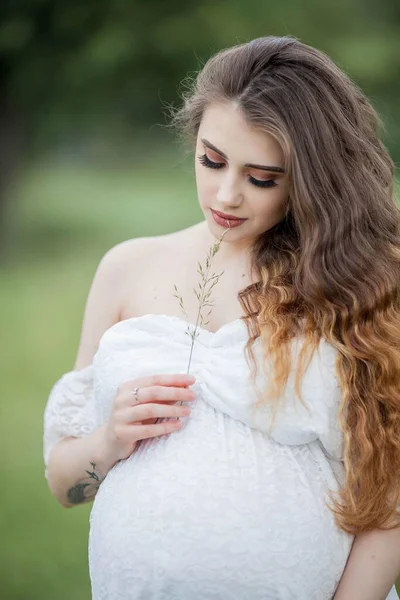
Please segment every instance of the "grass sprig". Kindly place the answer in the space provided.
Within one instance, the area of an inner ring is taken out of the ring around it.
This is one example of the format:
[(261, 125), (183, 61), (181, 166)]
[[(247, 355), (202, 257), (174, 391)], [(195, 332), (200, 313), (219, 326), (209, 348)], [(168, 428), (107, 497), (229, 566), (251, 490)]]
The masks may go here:
[[(209, 324), (209, 320), (214, 304), (214, 300), (212, 296), (212, 291), (225, 271), (210, 274), (212, 264), (212, 260), (219, 250), (222, 241), (229, 228), (223, 232), (221, 237), (210, 246), (204, 266), (199, 261), (197, 271), (201, 277), (197, 287), (193, 288), (198, 304), (196, 320), (195, 326), (189, 323), (185, 332), (192, 340), (187, 370), (187, 374), (189, 374), (195, 341), (200, 334), (199, 330)], [(178, 299), (180, 307), (187, 320), (188, 318), (187, 312), (185, 308), (183, 299), (178, 290), (177, 286), (174, 284), (174, 296)], [(204, 310), (208, 308), (207, 315), (204, 315)]]
[[(225, 235), (230, 227), (223, 232), (221, 237), (210, 246), (204, 266), (199, 261), (197, 271), (200, 276), (200, 280), (198, 284), (197, 288), (192, 288), (198, 303), (196, 322), (195, 325), (188, 323), (185, 333), (192, 339), (188, 364), (186, 373), (189, 374), (193, 354), (194, 344), (200, 333), (199, 329), (204, 327), (209, 324), (209, 320), (214, 304), (214, 300), (212, 296), (212, 291), (225, 271), (210, 274), (212, 264), (212, 260), (219, 250)], [(181, 309), (188, 321), (188, 316), (185, 308), (183, 299), (178, 290), (177, 286), (174, 285), (175, 292), (174, 296), (178, 299)], [(204, 310), (208, 308), (207, 315), (204, 315)]]
[[(185, 333), (192, 339), (188, 364), (186, 374), (189, 374), (193, 353), (194, 345), (196, 340), (200, 334), (200, 329), (209, 324), (209, 320), (214, 304), (214, 300), (212, 296), (212, 292), (224, 272), (210, 274), (212, 264), (212, 260), (219, 250), (225, 235), (230, 228), (230, 225), (223, 233), (220, 238), (213, 243), (210, 247), (206, 257), (205, 264), (198, 263), (197, 271), (200, 276), (200, 280), (196, 288), (192, 288), (198, 303), (196, 321), (195, 325), (188, 323)], [(188, 322), (189, 318), (185, 308), (184, 301), (175, 283), (173, 296), (178, 300), (181, 309)], [(209, 309), (206, 315), (203, 314), (205, 309)], [(156, 423), (162, 419), (157, 418)]]

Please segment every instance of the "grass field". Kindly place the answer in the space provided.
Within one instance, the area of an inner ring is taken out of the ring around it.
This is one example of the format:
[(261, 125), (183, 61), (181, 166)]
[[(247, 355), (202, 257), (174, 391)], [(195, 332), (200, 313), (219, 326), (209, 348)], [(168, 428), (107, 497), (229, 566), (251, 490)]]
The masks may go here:
[(3, 357), (0, 364), (3, 395), (1, 405), (1, 431), (2, 481), (1, 492), (0, 597), (8, 600), (88, 600), (90, 596), (87, 555), (89, 505), (65, 511), (49, 493), (44, 476), (42, 453), (42, 421), (44, 408), (50, 388), (62, 373), (72, 368), (78, 343), (84, 303), (95, 268), (104, 252), (114, 244), (128, 238), (171, 231), (187, 226), (200, 220), (191, 170), (188, 164), (161, 157), (150, 165), (150, 160), (133, 168), (126, 166), (118, 168), (39, 163), (26, 171), (16, 187), (11, 226), (13, 258), (0, 267), (1, 338), (3, 342)]
[(165, 158), (162, 168), (143, 165), (135, 168), (97, 168), (42, 164), (26, 171), (15, 192), (12, 230), (14, 259), (0, 267), (1, 338), (3, 342), (3, 356), (0, 367), (3, 395), (1, 406), (1, 429), (2, 481), (1, 492), (0, 597), (6, 600), (88, 600), (90, 596), (87, 557), (87, 545), (89, 505), (70, 510), (62, 509), (51, 495), (44, 477), (42, 453), (42, 422), (44, 406), (51, 386), (61, 374), (73, 366), (79, 338), (83, 309), (90, 283), (99, 260), (109, 247), (128, 238), (171, 231), (196, 222), (201, 219), (190, 169)]

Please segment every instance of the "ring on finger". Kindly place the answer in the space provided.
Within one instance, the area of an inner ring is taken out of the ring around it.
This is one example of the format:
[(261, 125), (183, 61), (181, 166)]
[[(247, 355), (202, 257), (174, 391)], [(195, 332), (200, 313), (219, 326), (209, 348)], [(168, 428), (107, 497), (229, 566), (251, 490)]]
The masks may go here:
[(140, 388), (138, 387), (134, 388), (134, 389), (132, 393), (134, 397), (136, 403), (140, 403), (138, 396), (138, 392)]

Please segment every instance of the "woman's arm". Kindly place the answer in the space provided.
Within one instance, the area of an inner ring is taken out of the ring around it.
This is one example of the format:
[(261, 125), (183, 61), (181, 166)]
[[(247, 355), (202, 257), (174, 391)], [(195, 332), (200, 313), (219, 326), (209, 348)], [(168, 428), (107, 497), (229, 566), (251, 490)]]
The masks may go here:
[(104, 426), (96, 430), (93, 407), (93, 375), (89, 369), (103, 333), (119, 320), (124, 284), (128, 267), (132, 263), (130, 248), (136, 241), (124, 242), (109, 250), (101, 260), (92, 283), (86, 304), (80, 341), (74, 371), (67, 374), (55, 385), (50, 395), (45, 412), (45, 453), (46, 475), (50, 489), (61, 504), (66, 507), (82, 503), (93, 499), (101, 482), (115, 462), (104, 453)]
[(48, 465), (48, 483), (52, 493), (63, 507), (68, 508), (93, 500), (101, 483), (116, 461), (106, 456), (103, 446), (104, 434), (104, 425), (89, 435), (79, 438), (66, 438), (60, 441), (54, 448), (51, 453)]
[(375, 529), (356, 537), (341, 579), (335, 594), (333, 600), (385, 600), (400, 573), (400, 529), (385, 530)]

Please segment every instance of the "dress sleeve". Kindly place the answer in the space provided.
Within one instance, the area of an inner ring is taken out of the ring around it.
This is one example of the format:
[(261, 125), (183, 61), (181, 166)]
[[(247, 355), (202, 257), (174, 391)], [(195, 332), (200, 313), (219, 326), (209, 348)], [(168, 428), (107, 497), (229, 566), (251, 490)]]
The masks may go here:
[(50, 392), (44, 412), (43, 452), (45, 467), (45, 477), (48, 478), (48, 464), (51, 451), (58, 442), (65, 437), (82, 437), (89, 434), (96, 429), (97, 423), (95, 407), (94, 386), (94, 368), (92, 364), (83, 369), (67, 372), (55, 383)]

